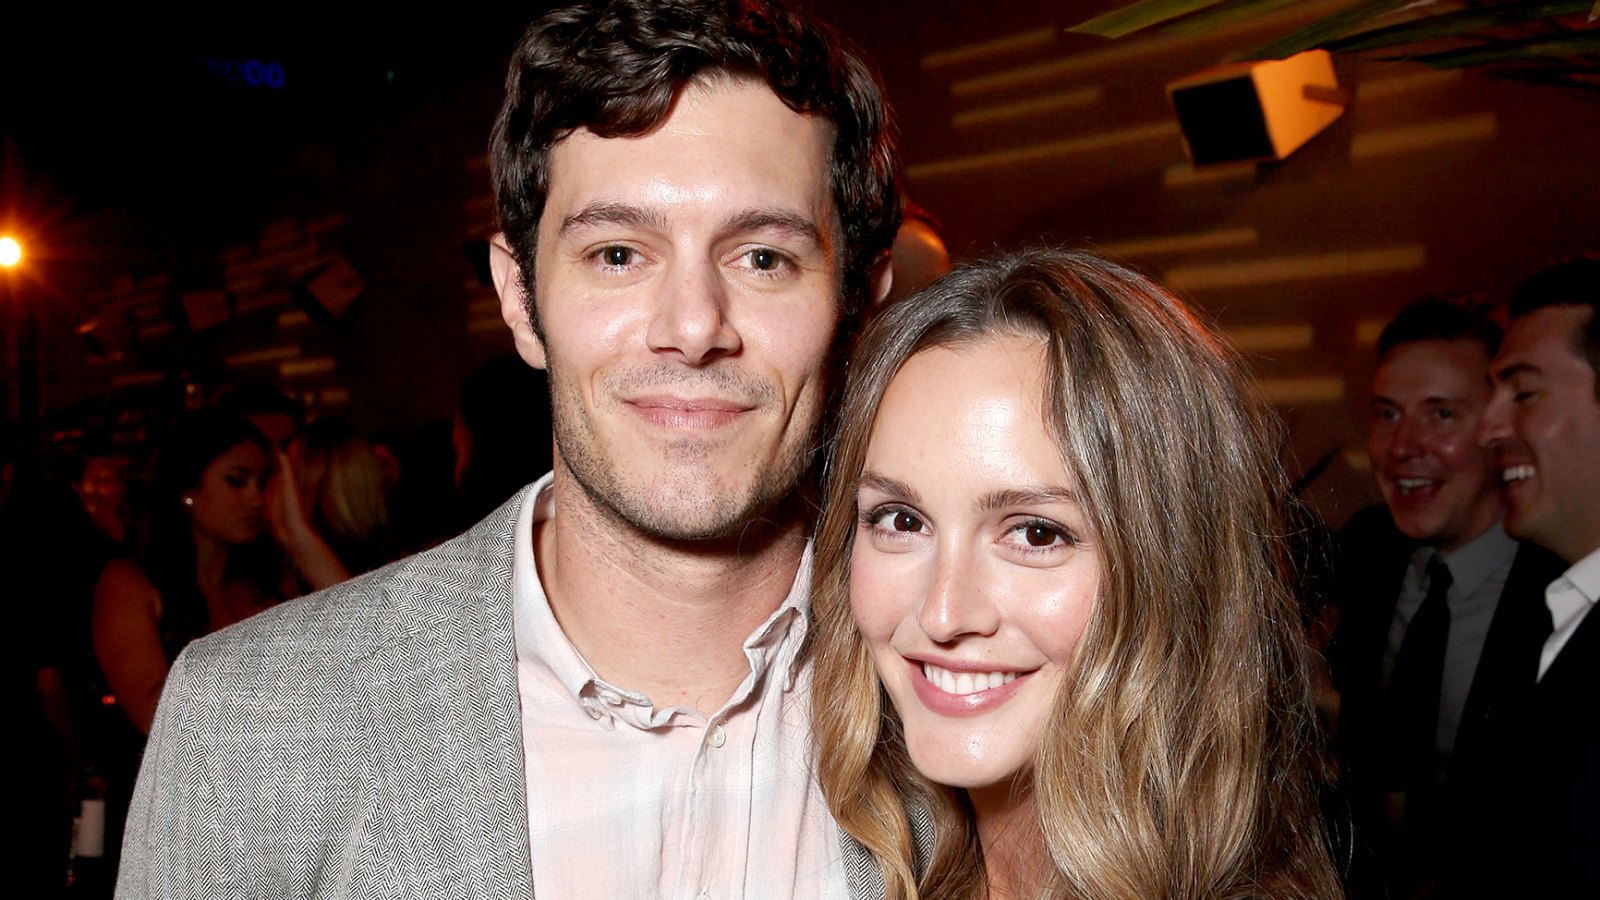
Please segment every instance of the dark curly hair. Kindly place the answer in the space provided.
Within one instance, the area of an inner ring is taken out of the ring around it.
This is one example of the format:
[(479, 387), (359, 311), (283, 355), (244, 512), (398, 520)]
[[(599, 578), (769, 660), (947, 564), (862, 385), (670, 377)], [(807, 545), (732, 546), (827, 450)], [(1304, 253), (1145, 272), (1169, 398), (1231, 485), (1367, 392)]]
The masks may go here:
[(537, 228), (548, 194), (550, 148), (580, 127), (605, 138), (645, 134), (666, 119), (680, 90), (701, 77), (718, 75), (762, 81), (792, 110), (830, 119), (836, 133), (830, 161), (830, 178), (845, 245), (843, 289), (847, 314), (863, 306), (872, 265), (891, 245), (902, 214), (891, 122), (877, 77), (858, 54), (827, 26), (759, 0), (613, 0), (555, 10), (529, 26), (510, 60), (505, 97), (491, 136), (490, 159), (499, 223), (523, 275), (531, 323), (539, 330), (539, 321), (531, 307)]

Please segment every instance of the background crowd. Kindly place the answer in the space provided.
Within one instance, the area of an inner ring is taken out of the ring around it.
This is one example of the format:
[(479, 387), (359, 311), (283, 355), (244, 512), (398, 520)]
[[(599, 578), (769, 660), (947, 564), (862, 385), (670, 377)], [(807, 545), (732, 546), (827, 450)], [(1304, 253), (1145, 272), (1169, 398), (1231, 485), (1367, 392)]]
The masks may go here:
[[(279, 603), (346, 580), (452, 537), (550, 468), (552, 449), (544, 374), (509, 356), (489, 360), (462, 385), (458, 414), (410, 433), (361, 435), (340, 417), (307, 420), (300, 403), (274, 388), (243, 380), (185, 390), (182, 402), (143, 408), (109, 400), (78, 434), (55, 435), (47, 454), (33, 454), (10, 423), (4, 435), (0, 552), (18, 624), (19, 652), (9, 684), (28, 779), (22, 781), (33, 852), (24, 854), (42, 895), (58, 889), (69, 862), (81, 896), (107, 892), (140, 755), (170, 663), (188, 642)], [(86, 840), (91, 855), (69, 860), (63, 848), (82, 849)]]

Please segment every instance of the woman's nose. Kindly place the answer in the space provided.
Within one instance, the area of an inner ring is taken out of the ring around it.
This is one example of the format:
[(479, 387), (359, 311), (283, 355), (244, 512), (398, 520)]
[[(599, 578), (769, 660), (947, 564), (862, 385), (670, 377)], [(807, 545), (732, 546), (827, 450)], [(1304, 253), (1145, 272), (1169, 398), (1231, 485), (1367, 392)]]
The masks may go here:
[(920, 628), (935, 642), (948, 643), (965, 636), (986, 636), (994, 633), (1000, 625), (999, 609), (979, 572), (974, 554), (960, 550), (942, 551), (937, 559), (934, 579), (918, 614)]

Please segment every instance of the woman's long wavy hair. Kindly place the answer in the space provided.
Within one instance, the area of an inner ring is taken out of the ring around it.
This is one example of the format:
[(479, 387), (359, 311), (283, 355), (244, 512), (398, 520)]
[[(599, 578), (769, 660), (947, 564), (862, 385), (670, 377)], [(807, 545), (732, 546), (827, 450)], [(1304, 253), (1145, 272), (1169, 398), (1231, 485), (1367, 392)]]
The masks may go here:
[[(981, 848), (965, 796), (923, 780), (910, 763), (900, 726), (852, 618), (849, 591), (851, 552), (857, 528), (856, 489), (880, 401), (901, 366), (917, 352), (1009, 333), (1040, 338), (1045, 348), (1047, 425), (1082, 490), (1081, 500), (1101, 553), (1100, 587), (1091, 619), (1077, 647), (1033, 767), (1031, 792), (1055, 873), (1040, 896), (1120, 898), (1334, 897), (1341, 895), (1317, 802), (1323, 776), (1299, 612), (1291, 591), (1282, 513), (1287, 484), (1275, 459), (1277, 420), (1251, 387), (1241, 361), (1195, 314), (1157, 284), (1121, 266), (1084, 253), (1036, 249), (965, 267), (885, 311), (869, 326), (850, 362), (839, 434), (828, 461), (825, 510), (816, 538), (814, 723), (822, 785), (836, 820), (877, 859), (892, 897), (972, 897), (985, 895)], [(937, 836), (931, 859), (918, 860), (906, 813), (908, 803), (931, 812)]]

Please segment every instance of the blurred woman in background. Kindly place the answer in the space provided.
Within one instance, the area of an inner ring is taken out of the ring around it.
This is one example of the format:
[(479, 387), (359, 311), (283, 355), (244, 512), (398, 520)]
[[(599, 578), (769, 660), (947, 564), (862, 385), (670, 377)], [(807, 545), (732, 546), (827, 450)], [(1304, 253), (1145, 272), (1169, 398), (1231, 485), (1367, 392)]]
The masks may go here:
[(321, 419), (304, 428), (291, 442), (287, 452), (279, 457), (279, 473), (269, 490), (268, 514), (274, 536), (284, 551), (290, 570), (284, 594), (293, 596), (325, 588), (392, 561), (396, 548), (390, 532), (382, 465), (369, 442), (356, 435), (347, 422), (337, 419)]
[(139, 559), (119, 558), (107, 564), (96, 585), (92, 616), (92, 639), (96, 657), (112, 694), (128, 719), (142, 732), (148, 732), (170, 664), (189, 641), (257, 613), (276, 602), (274, 552), (263, 538), (265, 502), (264, 488), (269, 474), (268, 447), (259, 432), (245, 418), (213, 409), (189, 413), (175, 424), (158, 453), (152, 485), (147, 535)]

